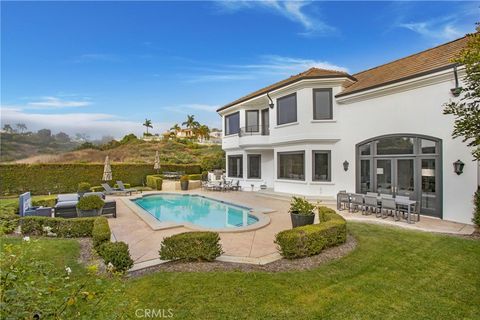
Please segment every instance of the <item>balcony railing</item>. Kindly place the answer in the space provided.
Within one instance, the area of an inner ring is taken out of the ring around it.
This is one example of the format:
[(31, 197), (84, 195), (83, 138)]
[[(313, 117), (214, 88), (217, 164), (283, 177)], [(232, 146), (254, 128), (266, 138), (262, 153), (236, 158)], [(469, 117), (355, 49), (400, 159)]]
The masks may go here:
[(242, 127), (240, 128), (239, 135), (240, 137), (244, 136), (259, 135), (269, 135), (269, 126), (255, 125), (251, 126)]

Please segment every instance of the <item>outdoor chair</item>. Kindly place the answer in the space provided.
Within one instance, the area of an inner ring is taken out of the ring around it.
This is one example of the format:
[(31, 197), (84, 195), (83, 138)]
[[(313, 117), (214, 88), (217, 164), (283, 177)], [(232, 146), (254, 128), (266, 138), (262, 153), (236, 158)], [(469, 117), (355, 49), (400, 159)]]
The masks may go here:
[(235, 191), (239, 191), (241, 190), (240, 181), (241, 180), (237, 180), (235, 184), (234, 185), (232, 181), (232, 184), (231, 189)]
[(389, 199), (393, 199), (393, 195), (391, 194), (380, 194), (380, 196), (383, 200), (383, 198)]
[(337, 208), (338, 210), (342, 210), (349, 209), (350, 207), (350, 198), (348, 194), (347, 195), (346, 190), (341, 190), (337, 195)]
[(374, 213), (377, 215), (381, 208), (380, 207), (378, 203), (378, 200), (376, 195), (374, 196), (370, 196), (367, 194), (364, 198), (365, 204), (364, 202), (366, 214), (367, 213)]
[(40, 207), (36, 206), (36, 207), (32, 206), (31, 196), (30, 192), (26, 192), (19, 196), (19, 214), (21, 217), (26, 216), (40, 216), (51, 217), (52, 213), (52, 208), (50, 207)]
[(363, 213), (365, 209), (364, 202), (364, 198), (362, 194), (353, 194), (351, 195), (350, 204), (350, 208), (352, 212), (357, 212), (355, 211), (361, 210), (362, 212)]
[(101, 184), (105, 191), (105, 194), (110, 195), (123, 195), (127, 194), (131, 195), (131, 191), (123, 191), (117, 188), (115, 188), (115, 189), (111, 187), (107, 184), (105, 183), (103, 183)]
[(381, 217), (385, 219), (390, 214), (393, 216), (395, 221), (397, 221), (398, 215), (397, 206), (395, 200), (392, 198), (382, 198), (381, 203)]
[(137, 189), (133, 188), (126, 188), (123, 182), (124, 181), (116, 181), (117, 184), (120, 190), (126, 192), (131, 192), (129, 193), (136, 192), (140, 192)]
[(224, 183), (223, 190), (225, 191), (229, 191), (233, 190), (233, 181), (225, 181)]
[(378, 195), (378, 193), (374, 192), (368, 192), (367, 191), (366, 196), (373, 197), (377, 197)]
[[(413, 210), (409, 210), (411, 215), (416, 215), (416, 222), (420, 221), (419, 203), (417, 200), (413, 207)], [(407, 205), (397, 204), (397, 209), (404, 219), (407, 219), (406, 215), (408, 215), (408, 207)], [(396, 196), (395, 200), (411, 200), (410, 197), (406, 196)]]

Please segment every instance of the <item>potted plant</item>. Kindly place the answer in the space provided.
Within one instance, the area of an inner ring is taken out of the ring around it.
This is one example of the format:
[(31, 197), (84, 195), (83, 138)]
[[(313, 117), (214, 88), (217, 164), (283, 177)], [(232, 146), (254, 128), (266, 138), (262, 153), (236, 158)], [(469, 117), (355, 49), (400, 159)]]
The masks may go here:
[(291, 216), (292, 226), (293, 228), (311, 224), (313, 224), (315, 215), (314, 211), (316, 206), (307, 201), (305, 198), (296, 197), (294, 196), (291, 202), (289, 211)]
[(81, 198), (85, 193), (86, 193), (90, 191), (91, 185), (89, 183), (85, 182), (82, 182), (78, 184), (77, 192)]
[(182, 191), (188, 190), (189, 182), (189, 176), (187, 175), (183, 175), (182, 177), (181, 175), (180, 182), (181, 186), (181, 190), (184, 190)]
[(80, 217), (88, 217), (97, 216), (101, 215), (103, 207), (105, 203), (104, 202), (99, 196), (95, 195), (91, 195), (89, 196), (81, 197), (76, 206), (77, 214)]

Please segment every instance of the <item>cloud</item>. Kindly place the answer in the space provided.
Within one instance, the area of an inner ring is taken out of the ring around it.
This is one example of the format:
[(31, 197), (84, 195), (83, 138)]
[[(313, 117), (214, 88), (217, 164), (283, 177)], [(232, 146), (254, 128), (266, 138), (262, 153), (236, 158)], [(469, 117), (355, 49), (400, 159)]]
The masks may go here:
[(24, 108), (29, 109), (57, 109), (77, 107), (82, 107), (90, 105), (92, 103), (89, 101), (85, 101), (85, 97), (81, 100), (64, 100), (60, 98), (51, 96), (41, 97), (39, 101), (32, 101), (27, 103)]
[(312, 3), (312, 1), (279, 1), (272, 0), (268, 1), (218, 1), (216, 6), (220, 7), (222, 12), (228, 13), (232, 13), (244, 10), (261, 9), (270, 11), (283, 16), (291, 21), (299, 24), (303, 27), (304, 31), (300, 34), (305, 36), (320, 35), (325, 35), (336, 31), (336, 28), (333, 27), (320, 20), (319, 17), (315, 17), (311, 15), (312, 10), (308, 10), (309, 14), (308, 15), (304, 9)]
[(402, 23), (397, 26), (408, 29), (421, 35), (427, 37), (442, 40), (452, 40), (459, 37), (463, 36), (466, 32), (459, 30), (458, 27), (450, 23), (445, 24), (437, 23), (434, 21), (423, 21), (425, 22), (406, 23)]
[(94, 53), (86, 53), (88, 54), (83, 54), (74, 58), (73, 61), (75, 63), (79, 63), (98, 62), (120, 62), (123, 60), (117, 55), (112, 54)]
[(264, 55), (259, 57), (259, 63), (239, 65), (223, 65), (208, 69), (208, 73), (205, 73), (187, 76), (186, 81), (191, 83), (223, 81), (242, 80), (248, 80), (262, 78), (269, 78), (273, 77), (277, 78), (290, 76), (297, 73), (301, 72), (313, 67), (324, 69), (348, 72), (346, 67), (334, 64), (326, 61), (302, 58), (289, 57), (276, 55)]
[[(36, 131), (40, 129), (47, 128), (55, 132), (63, 131), (70, 135), (77, 133), (86, 133), (93, 138), (98, 138), (104, 136), (111, 135), (116, 138), (120, 138), (126, 134), (133, 133), (137, 135), (141, 135), (145, 128), (141, 125), (142, 121), (137, 121), (127, 120), (116, 115), (104, 113), (76, 113), (54, 114), (26, 113), (20, 108), (16, 107), (2, 106), (0, 109), (2, 126), (5, 124), (25, 123), (30, 131)], [(170, 127), (168, 123), (159, 123), (153, 122), (153, 133), (159, 133), (163, 132)]]

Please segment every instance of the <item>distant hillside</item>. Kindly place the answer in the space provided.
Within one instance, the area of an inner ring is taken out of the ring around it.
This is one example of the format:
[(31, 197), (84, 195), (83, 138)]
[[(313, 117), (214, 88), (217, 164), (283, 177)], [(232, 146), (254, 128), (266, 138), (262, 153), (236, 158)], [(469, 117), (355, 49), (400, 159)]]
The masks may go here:
[(107, 154), (112, 162), (122, 162), (153, 163), (156, 151), (159, 150), (160, 159), (161, 163), (183, 164), (194, 163), (199, 163), (204, 168), (210, 169), (224, 167), (224, 153), (220, 145), (200, 145), (195, 143), (187, 142), (182, 143), (173, 140), (157, 142), (149, 142), (135, 139), (124, 143), (119, 143), (106, 150), (92, 149), (84, 149), (52, 155), (38, 155), (15, 161), (20, 163), (102, 163)]

